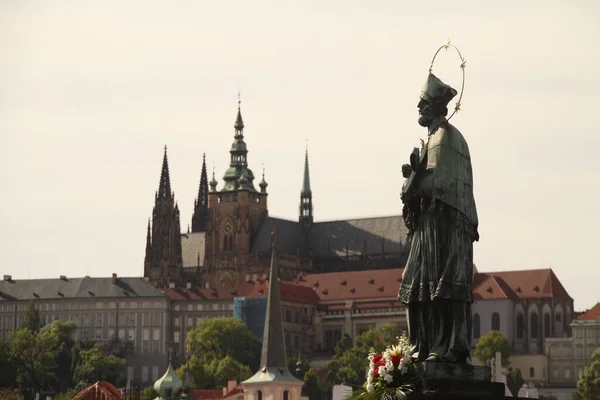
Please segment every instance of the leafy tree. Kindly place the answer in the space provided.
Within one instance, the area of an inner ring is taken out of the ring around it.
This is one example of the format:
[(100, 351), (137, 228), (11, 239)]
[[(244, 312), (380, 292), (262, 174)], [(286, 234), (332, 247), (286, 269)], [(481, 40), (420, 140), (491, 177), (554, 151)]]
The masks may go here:
[(522, 376), (521, 370), (517, 368), (513, 371), (511, 367), (507, 375), (507, 386), (514, 397), (518, 397), (518, 392), (525, 382)]
[(79, 355), (80, 361), (76, 366), (74, 371), (73, 378), (74, 382), (90, 382), (102, 380), (110, 382), (114, 384), (119, 376), (119, 369), (126, 361), (113, 355), (106, 355), (97, 345), (89, 349), (80, 351)]
[[(10, 354), (10, 342), (6, 341), (1, 335), (0, 337), (0, 388), (14, 388), (16, 385), (16, 373), (15, 368), (12, 362), (9, 358)], [(12, 391), (9, 392), (3, 392), (5, 396), (12, 396)], [(0, 400), (2, 397), (0, 395)]]
[(320, 387), (318, 383), (318, 378), (316, 373), (313, 368), (309, 368), (304, 375), (304, 384), (303, 395), (308, 396), (309, 400), (325, 400), (325, 393)]
[(141, 391), (140, 394), (139, 400), (152, 400), (156, 398), (158, 394), (154, 391), (153, 386), (149, 386)]
[(62, 349), (61, 344), (51, 334), (49, 329), (43, 329), (39, 332), (35, 332), (27, 328), (23, 328), (17, 331), (11, 343), (11, 347), (10, 358), (16, 367), (17, 371), (17, 382), (20, 388), (27, 388), (34, 393), (26, 393), (30, 395), (43, 390), (50, 390), (55, 382), (55, 371), (59, 353)]
[(574, 396), (574, 400), (600, 400), (600, 346), (592, 353), (592, 363), (587, 366), (577, 384), (577, 390)]
[[(19, 390), (19, 389), (0, 388), (0, 400), (20, 400), (22, 396)], [(3, 374), (5, 372), (4, 370), (0, 370)]]
[(72, 386), (72, 376), (73, 372), (72, 363), (72, 350), (75, 343), (72, 338), (77, 326), (71, 321), (67, 322), (55, 321), (43, 328), (50, 331), (50, 333), (58, 343), (62, 344), (61, 350), (59, 351), (56, 369), (56, 374), (55, 391), (60, 392), (64, 392)]
[(260, 360), (260, 351), (261, 343), (247, 328), (242, 322), (233, 318), (216, 318), (202, 320), (195, 329), (188, 334), (187, 341), (190, 347), (190, 361), (176, 372), (183, 379), (188, 368), (195, 387), (199, 389), (214, 389), (226, 385), (228, 380), (236, 378), (242, 380), (251, 376), (251, 372), (258, 368)]
[(260, 361), (260, 353), (261, 343), (247, 328), (244, 323), (233, 318), (214, 318), (212, 319), (205, 319), (200, 322), (196, 328), (189, 333), (188, 338), (192, 358), (204, 360), (209, 363), (216, 359), (224, 359), (227, 355), (241, 364), (248, 366), (253, 372), (258, 368)]
[(511, 348), (507, 337), (503, 332), (492, 330), (480, 338), (477, 344), (474, 354), (480, 362), (488, 365), (495, 356), (495, 352), (500, 352), (502, 357), (502, 365), (507, 367), (509, 357), (511, 353)]
[(356, 344), (353, 348), (351, 338), (345, 334), (335, 346), (335, 353), (333, 359), (328, 366), (328, 374), (327, 379), (330, 384), (338, 384), (340, 383), (361, 388), (366, 379), (367, 363), (367, 359), (369, 352), (373, 349), (378, 352), (384, 351), (387, 346), (396, 342), (396, 338), (402, 334), (395, 324), (385, 324), (376, 329), (372, 328), (365, 332), (356, 339)]
[(35, 307), (34, 302), (30, 300), (27, 312), (23, 323), (22, 328), (26, 328), (30, 330), (35, 332), (39, 331), (41, 324), (40, 320), (39, 311)]

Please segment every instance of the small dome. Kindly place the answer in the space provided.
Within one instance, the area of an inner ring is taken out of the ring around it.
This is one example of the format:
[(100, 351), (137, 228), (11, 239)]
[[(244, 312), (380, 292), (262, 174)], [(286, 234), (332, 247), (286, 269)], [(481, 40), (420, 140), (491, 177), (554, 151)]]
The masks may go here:
[(167, 370), (163, 376), (154, 383), (154, 390), (160, 395), (154, 400), (166, 400), (177, 397), (182, 388), (183, 384), (181, 380), (176, 374), (172, 367), (170, 359), (169, 361)]

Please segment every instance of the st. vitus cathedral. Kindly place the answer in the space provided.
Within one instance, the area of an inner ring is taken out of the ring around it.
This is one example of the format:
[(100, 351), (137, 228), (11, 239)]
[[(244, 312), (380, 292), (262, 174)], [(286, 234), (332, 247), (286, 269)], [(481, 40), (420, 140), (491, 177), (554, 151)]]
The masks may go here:
[(402, 267), (406, 256), (406, 229), (400, 214), (392, 216), (318, 222), (313, 221), (313, 203), (309, 172), (308, 151), (305, 155), (303, 181), (300, 186), (299, 219), (295, 221), (269, 217), (267, 202), (267, 183), (263, 174), (257, 190), (254, 182), (255, 176), (249, 167), (247, 146), (244, 140), (244, 124), (239, 105), (234, 127), (234, 139), (230, 151), (230, 166), (225, 172), (221, 189), (213, 173), (212, 180), (208, 182), (205, 156), (203, 160), (199, 188), (191, 223), (191, 232), (181, 233), (178, 205), (171, 187), (166, 146), (159, 185), (152, 214), (152, 223), (148, 222), (144, 275), (155, 285), (161, 287), (188, 287), (233, 288), (241, 283), (266, 279), (269, 271), (271, 248), (271, 232), (277, 232), (279, 274), (282, 280), (303, 279), (301, 274)]

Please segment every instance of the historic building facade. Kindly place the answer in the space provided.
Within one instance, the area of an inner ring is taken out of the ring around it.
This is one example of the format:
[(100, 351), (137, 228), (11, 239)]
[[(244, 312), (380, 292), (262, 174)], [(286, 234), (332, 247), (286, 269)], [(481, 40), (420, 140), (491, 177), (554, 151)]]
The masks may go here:
[(10, 340), (16, 331), (22, 327), (29, 305), (32, 301), (39, 313), (42, 326), (57, 321), (73, 321), (77, 327), (74, 340), (92, 340), (113, 351), (112, 346), (119, 346), (113, 350), (126, 357), (126, 365), (123, 372), (125, 380), (146, 383), (158, 379), (158, 373), (166, 368), (169, 344), (170, 324), (170, 299), (144, 278), (122, 278), (115, 274), (108, 278), (71, 278), (64, 276), (54, 279), (39, 279), (15, 280), (9, 275), (5, 275), (0, 284), (0, 336)]
[(402, 267), (406, 258), (406, 229), (400, 214), (394, 216), (320, 222), (314, 222), (312, 193), (310, 182), (308, 151), (305, 155), (304, 172), (301, 184), (298, 221), (269, 217), (267, 202), (267, 184), (263, 173), (261, 181), (256, 185), (254, 172), (249, 168), (248, 153), (241, 110), (238, 105), (233, 142), (230, 149), (230, 164), (224, 175), (221, 187), (213, 174), (212, 180), (208, 182), (205, 160), (203, 162), (198, 197), (194, 203), (194, 212), (191, 223), (192, 229), (185, 233), (179, 232), (179, 209), (171, 190), (166, 150), (151, 224), (148, 229), (144, 275), (159, 287), (186, 287), (188, 283), (195, 287), (210, 288), (232, 288), (254, 277), (265, 279), (269, 268), (271, 233), (275, 231), (278, 238), (280, 277), (290, 282), (302, 274), (371, 269), (390, 269)]

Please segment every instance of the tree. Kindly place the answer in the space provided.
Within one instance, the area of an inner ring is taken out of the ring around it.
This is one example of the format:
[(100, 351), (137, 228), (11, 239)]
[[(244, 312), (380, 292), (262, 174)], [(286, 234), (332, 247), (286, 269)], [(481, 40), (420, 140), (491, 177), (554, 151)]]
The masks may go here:
[(141, 391), (140, 393), (139, 400), (152, 400), (156, 398), (158, 394), (154, 391), (153, 386), (149, 386)]
[(187, 341), (190, 348), (190, 357), (189, 362), (177, 371), (178, 375), (183, 378), (188, 367), (196, 389), (214, 389), (226, 385), (228, 380), (235, 379), (243, 380), (251, 376), (251, 372), (257, 370), (260, 362), (260, 351), (261, 343), (247, 328), (242, 322), (233, 318), (203, 319), (188, 335)]
[(356, 387), (361, 387), (366, 380), (366, 372), (368, 367), (368, 363), (367, 359), (369, 352), (373, 349), (378, 352), (384, 351), (387, 346), (396, 343), (396, 338), (402, 334), (395, 324), (385, 324), (376, 329), (371, 328), (365, 332), (356, 339), (356, 344), (353, 348), (351, 338), (346, 333), (335, 346), (335, 353), (333, 359), (328, 366), (328, 374), (327, 379), (330, 384), (344, 384)]
[(39, 311), (35, 307), (34, 302), (30, 300), (27, 312), (23, 323), (22, 328), (26, 328), (30, 330), (35, 332), (39, 331), (41, 325), (40, 320)]
[(320, 387), (318, 383), (318, 378), (316, 373), (313, 368), (309, 368), (304, 375), (304, 386), (303, 395), (308, 396), (309, 400), (325, 400), (325, 393)]
[(513, 371), (511, 367), (507, 375), (507, 386), (511, 392), (514, 397), (518, 397), (518, 392), (525, 382), (522, 376), (521, 370), (517, 368)]
[(56, 338), (51, 335), (49, 329), (43, 329), (39, 332), (35, 332), (27, 328), (22, 328), (16, 332), (11, 344), (10, 358), (16, 367), (17, 371), (17, 382), (25, 395), (25, 389), (29, 390), (28, 395), (31, 396), (44, 390), (50, 390), (53, 386), (55, 382), (55, 373), (58, 355), (61, 350), (61, 344), (57, 342)]
[(80, 351), (80, 361), (76, 366), (73, 375), (74, 382), (93, 382), (101, 380), (110, 382), (115, 384), (119, 374), (119, 369), (126, 361), (113, 355), (106, 355), (97, 344), (89, 349)]
[(244, 323), (233, 318), (214, 318), (212, 319), (203, 319), (188, 335), (188, 341), (192, 358), (203, 360), (207, 363), (211, 362), (215, 359), (221, 360), (228, 356), (243, 365), (247, 366), (253, 371), (258, 369), (260, 361), (260, 355), (261, 343), (247, 328)]
[[(10, 343), (0, 336), (0, 388), (8, 388), (12, 389), (16, 387), (16, 373), (15, 368), (11, 360), (9, 359), (10, 355)], [(9, 392), (5, 392), (6, 396), (12, 395), (12, 391)]]
[(500, 352), (502, 357), (502, 365), (507, 367), (509, 357), (511, 353), (511, 348), (507, 337), (503, 332), (492, 330), (480, 338), (477, 344), (474, 355), (481, 362), (487, 366), (495, 356), (495, 352)]
[(581, 377), (577, 383), (577, 390), (574, 396), (574, 400), (600, 400), (600, 346), (592, 353), (592, 363), (586, 367)]

